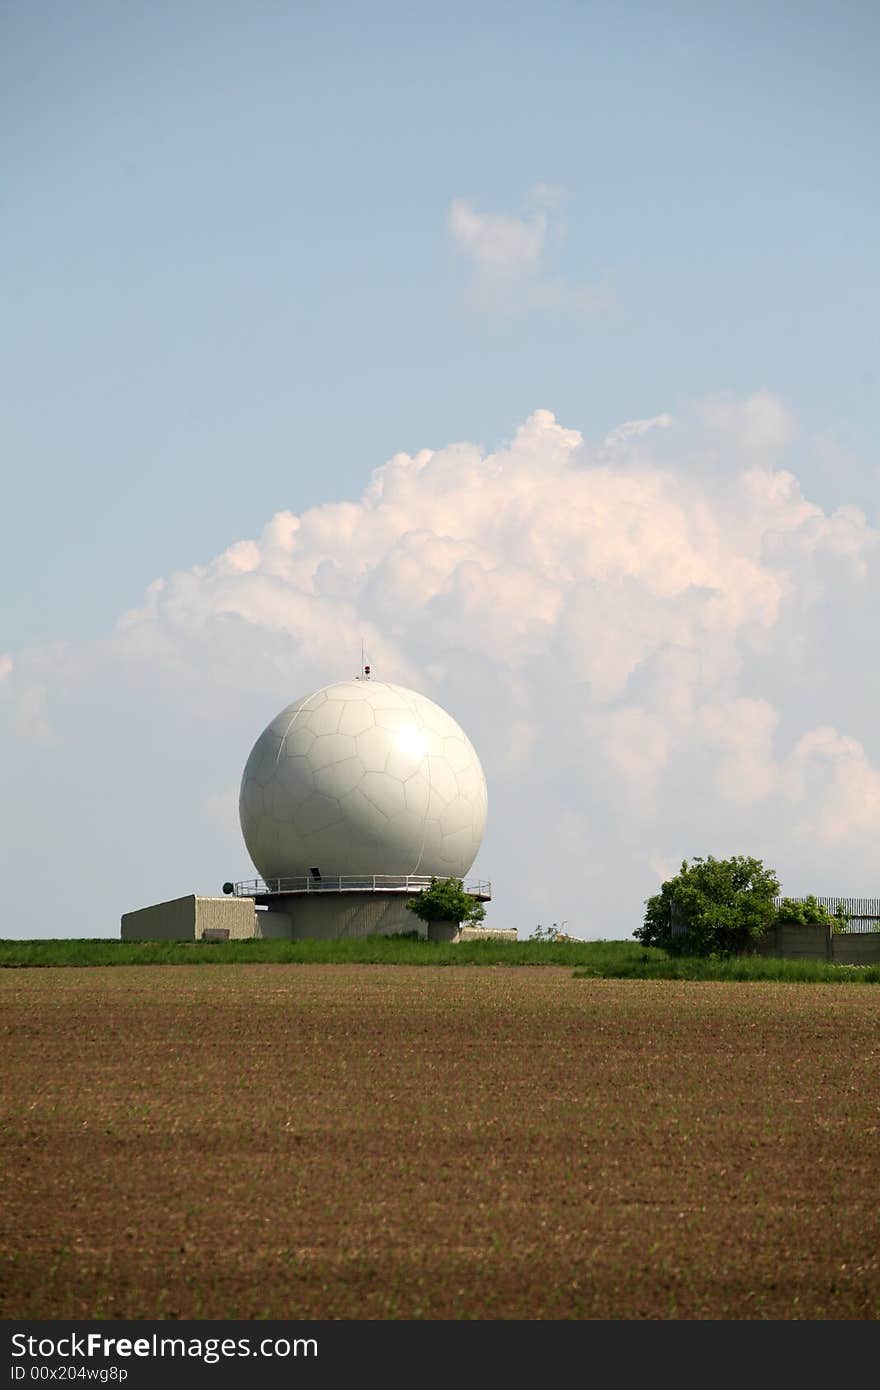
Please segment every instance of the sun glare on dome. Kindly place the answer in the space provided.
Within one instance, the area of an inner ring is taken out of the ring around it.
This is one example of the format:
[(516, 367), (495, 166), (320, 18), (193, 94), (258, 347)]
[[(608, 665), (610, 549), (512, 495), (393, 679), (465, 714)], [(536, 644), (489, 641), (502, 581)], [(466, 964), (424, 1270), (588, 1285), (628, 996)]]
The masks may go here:
[(417, 726), (413, 724), (402, 724), (395, 730), (393, 739), (395, 750), (414, 759), (420, 759), (424, 757), (427, 750), (427, 743), (423, 731)]

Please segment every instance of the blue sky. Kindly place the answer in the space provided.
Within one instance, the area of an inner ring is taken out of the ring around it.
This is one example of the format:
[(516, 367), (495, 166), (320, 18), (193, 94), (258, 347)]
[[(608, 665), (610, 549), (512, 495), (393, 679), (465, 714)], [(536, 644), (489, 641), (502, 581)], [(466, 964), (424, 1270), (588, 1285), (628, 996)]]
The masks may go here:
[[(9, 787), (5, 879), (24, 863), (61, 878), (97, 870), (94, 828), (111, 802), (132, 828), (105, 923), (71, 918), (74, 930), (116, 931), (115, 911), (160, 894), (204, 890), (233, 873), (235, 835), (194, 810), (224, 797), (260, 728), (312, 679), (349, 675), (356, 627), (385, 632), (388, 666), (452, 708), (471, 733), (502, 669), (462, 690), (454, 672), (477, 665), (465, 627), (480, 620), (475, 598), (446, 622), (433, 665), (413, 636), (463, 589), (446, 577), (398, 642), (369, 585), (339, 628), (339, 672), (310, 666), (298, 617), (237, 612), (239, 652), (277, 665), (274, 678), (229, 680), (224, 699), (174, 668), (154, 633), (150, 681), (127, 668), (113, 633), (153, 581), (207, 566), (237, 541), (259, 536), (272, 516), (360, 498), (373, 471), (393, 456), (468, 441), (492, 458), (536, 410), (596, 443), (625, 421), (672, 417), (658, 432), (654, 462), (690, 507), (712, 510), (724, 534), (733, 479), (756, 468), (788, 472), (823, 517), (858, 508), (863, 528), (855, 542), (851, 510), (829, 525), (794, 509), (773, 531), (809, 535), (794, 560), (746, 528), (737, 556), (784, 571), (777, 616), (767, 621), (797, 680), (749, 635), (736, 672), (717, 667), (718, 688), (699, 707), (763, 700), (777, 718), (765, 761), (779, 776), (751, 808), (776, 824), (773, 795), (798, 808), (796, 748), (818, 727), (858, 743), (865, 777), (880, 763), (869, 706), (876, 692), (874, 530), (878, 520), (878, 10), (871, 4), (372, 4), (26, 4), (0, 3), (3, 208), (3, 573), (0, 650), (10, 664), (0, 711)], [(644, 693), (653, 660), (642, 651), (625, 685), (609, 691), (577, 665), (558, 668), (592, 718), (638, 708), (666, 750), (661, 777), (682, 816), (674, 850), (657, 807), (636, 852), (625, 814), (608, 810), (621, 776), (610, 730), (576, 735), (588, 772), (554, 791), (564, 822), (604, 859), (613, 850), (650, 892), (657, 864), (703, 850), (694, 837), (709, 816), (719, 851), (782, 855), (802, 878), (817, 830), (780, 842), (758, 828), (751, 844), (725, 798), (723, 765), (711, 815), (689, 824), (685, 767), (667, 706)], [(499, 809), (478, 868), (513, 885), (505, 911), (519, 900), (520, 833)], [(871, 892), (869, 859), (833, 843), (817, 891)], [(545, 696), (528, 685), (536, 664), (559, 660), (548, 636), (505, 673), (526, 691), (507, 723), (528, 725)], [(574, 918), (582, 883), (573, 857), (557, 903), (529, 899), (521, 920)], [(124, 701), (135, 700), (145, 745), (137, 766), (108, 751)], [(172, 685), (210, 724), (201, 742), (179, 743), (187, 714), (156, 713)], [(640, 579), (625, 560), (607, 596), (607, 568), (559, 584), (595, 584), (602, 605)], [(487, 755), (489, 781), (515, 797), (512, 765), (499, 747)], [(711, 666), (711, 617), (677, 645)], [(827, 684), (827, 661), (859, 673), (856, 692)], [(163, 871), (133, 879), (140, 838)], [(542, 796), (539, 764), (518, 763), (521, 785)], [(195, 652), (220, 602), (204, 598), (204, 625), (183, 644)], [(339, 559), (332, 536), (314, 545), (325, 574)], [(555, 437), (546, 428), (530, 465), (541, 473)], [(25, 897), (16, 920), (44, 932)], [(163, 797), (176, 808), (168, 827), (154, 817)], [(637, 594), (626, 622), (649, 620)], [(58, 796), (58, 823), (47, 823), (46, 796)], [(625, 934), (632, 911), (620, 909), (613, 934)]]

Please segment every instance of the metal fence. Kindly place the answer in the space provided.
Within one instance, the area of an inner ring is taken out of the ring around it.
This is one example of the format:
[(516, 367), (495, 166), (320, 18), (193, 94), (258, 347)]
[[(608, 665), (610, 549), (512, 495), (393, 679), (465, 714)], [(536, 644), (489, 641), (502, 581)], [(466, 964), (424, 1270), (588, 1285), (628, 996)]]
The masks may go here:
[[(827, 911), (833, 914), (839, 904), (843, 904), (848, 920), (844, 930), (850, 933), (873, 932), (880, 931), (880, 898), (853, 898), (841, 896), (823, 896), (815, 895), (815, 901)], [(794, 897), (789, 900), (799, 903), (806, 902), (806, 897)], [(778, 907), (782, 901), (782, 896), (774, 899), (774, 905)]]
[[(880, 898), (854, 898), (839, 896), (822, 896), (814, 895), (817, 903), (827, 911), (834, 914), (839, 904), (843, 904), (847, 915), (847, 923), (842, 930), (847, 933), (871, 933), (880, 931)], [(674, 903), (670, 915), (670, 935), (676, 936), (686, 933), (686, 926), (677, 918)], [(807, 901), (806, 897), (791, 897), (787, 895), (790, 901), (801, 903)], [(778, 908), (783, 900), (782, 895), (773, 900), (774, 906)]]
[[(235, 883), (232, 888), (236, 897), (253, 897), (277, 894), (293, 894), (331, 892), (384, 892), (391, 891), (413, 893), (429, 888), (431, 884), (431, 876), (419, 875), (314, 876), (300, 876), (249, 880)], [(481, 900), (491, 899), (491, 881), (477, 881), (466, 885), (464, 891)]]

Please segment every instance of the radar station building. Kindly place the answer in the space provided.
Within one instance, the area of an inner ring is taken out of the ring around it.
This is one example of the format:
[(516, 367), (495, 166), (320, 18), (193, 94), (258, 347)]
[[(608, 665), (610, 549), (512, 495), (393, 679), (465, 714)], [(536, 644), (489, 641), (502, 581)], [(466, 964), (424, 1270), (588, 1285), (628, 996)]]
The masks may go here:
[[(367, 665), (358, 679), (333, 683), (290, 703), (273, 719), (254, 744), (242, 776), (239, 807), (243, 837), (258, 877), (224, 885), (224, 898), (189, 896), (123, 915), (122, 939), (211, 940), (256, 937), (283, 939), (358, 937), (415, 931), (432, 939), (458, 940), (458, 923), (425, 924), (406, 908), (407, 901), (430, 885), (432, 877), (465, 879), (480, 847), (486, 825), (487, 797), (485, 777), (473, 744), (452, 716), (425, 696), (400, 686), (373, 680)], [(483, 902), (491, 898), (490, 883), (465, 883), (466, 890)], [(467, 935), (516, 937), (515, 930), (466, 929)]]

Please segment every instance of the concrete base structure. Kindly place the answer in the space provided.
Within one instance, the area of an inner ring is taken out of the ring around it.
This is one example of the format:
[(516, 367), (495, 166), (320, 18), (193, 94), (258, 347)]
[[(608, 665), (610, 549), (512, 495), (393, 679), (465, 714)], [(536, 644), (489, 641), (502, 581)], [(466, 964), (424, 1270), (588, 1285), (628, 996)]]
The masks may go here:
[(267, 910), (257, 912), (257, 933), (266, 938), (299, 940), (304, 939), (322, 939), (361, 938), (372, 935), (389, 935), (417, 932), (422, 938), (427, 937), (427, 926), (405, 907), (410, 893), (368, 891), (363, 893), (347, 891), (339, 892), (326, 891), (321, 893), (278, 894), (264, 900)]
[(361, 892), (352, 890), (261, 894), (257, 898), (242, 896), (210, 897), (191, 895), (130, 912), (122, 916), (121, 931), (122, 940), (230, 940), (253, 939), (299, 940), (308, 939), (329, 940), (416, 933), (423, 939), (439, 942), (483, 940), (517, 940), (516, 929), (461, 927), (455, 922), (424, 923), (405, 906), (412, 892), (376, 889)]
[[(388, 935), (417, 932), (422, 938), (428, 938), (428, 926), (405, 908), (409, 894), (373, 892), (273, 895), (259, 911), (252, 897), (209, 897), (190, 895), (123, 914), (121, 922), (121, 940), (198, 940), (279, 939), (284, 940), (361, 938), (371, 935)], [(449, 924), (451, 933), (441, 939), (453, 940), (453, 924)]]
[(121, 920), (121, 939), (125, 941), (147, 940), (190, 941), (204, 939), (229, 940), (254, 938), (255, 934), (255, 908), (253, 899), (188, 895), (180, 898), (156, 904), (124, 914)]

